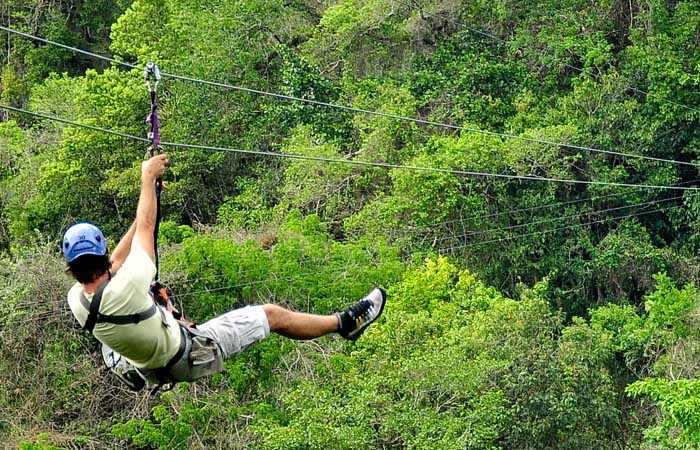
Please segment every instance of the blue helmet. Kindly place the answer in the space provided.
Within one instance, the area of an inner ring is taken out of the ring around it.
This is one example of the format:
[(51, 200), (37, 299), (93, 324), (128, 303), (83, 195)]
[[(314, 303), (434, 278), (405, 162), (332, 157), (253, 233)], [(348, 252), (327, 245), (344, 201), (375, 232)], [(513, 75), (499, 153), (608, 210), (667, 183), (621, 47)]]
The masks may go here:
[(107, 245), (102, 231), (94, 225), (89, 223), (76, 223), (67, 229), (64, 235), (62, 248), (65, 260), (71, 262), (80, 256), (85, 255), (96, 255), (101, 256), (107, 254)]

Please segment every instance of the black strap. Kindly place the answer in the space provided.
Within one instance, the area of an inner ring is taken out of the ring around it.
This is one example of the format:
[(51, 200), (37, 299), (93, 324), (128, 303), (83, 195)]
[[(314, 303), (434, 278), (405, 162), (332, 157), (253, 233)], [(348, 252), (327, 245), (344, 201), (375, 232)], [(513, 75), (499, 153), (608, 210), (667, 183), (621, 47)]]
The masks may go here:
[[(159, 279), (159, 260), (158, 243), (159, 227), (161, 220), (162, 213), (161, 210), (161, 196), (163, 183), (162, 178), (158, 177), (155, 182), (156, 206), (156, 218), (153, 235), (154, 257), (154, 261), (156, 268), (156, 273), (154, 278), (157, 282)], [(155, 156), (155, 150), (153, 145), (149, 149), (149, 154), (151, 157)], [(158, 152), (161, 153), (159, 145), (158, 147)]]
[[(162, 153), (162, 148), (160, 144), (158, 108), (157, 101), (157, 88), (161, 80), (161, 75), (158, 66), (152, 62), (148, 62), (144, 73), (144, 77), (150, 96), (151, 110), (147, 120), (151, 125), (151, 130), (147, 137), (151, 140), (151, 145), (149, 148), (149, 157), (155, 156), (155, 152)], [(159, 177), (155, 182), (156, 198), (156, 221), (154, 229), (154, 252), (156, 271), (155, 280), (159, 280), (158, 230), (161, 218), (161, 203), (160, 199), (163, 183), (162, 178)], [(153, 86), (150, 81), (154, 81)]]
[(168, 362), (164, 367), (145, 370), (148, 372), (147, 377), (152, 376), (156, 378), (158, 383), (153, 392), (154, 393), (165, 385), (170, 385), (170, 387), (164, 390), (171, 390), (178, 381), (179, 380), (174, 379), (170, 372), (170, 368), (181, 360), (187, 349), (187, 343), (190, 338), (188, 332), (183, 325), (179, 326), (181, 337), (180, 345), (176, 353)]
[[(99, 310), (101, 303), (102, 298), (102, 294), (105, 288), (109, 282), (111, 278), (108, 278), (101, 283), (97, 288), (89, 305), (88, 312), (89, 310), (88, 316), (84, 325), (82, 328), (92, 333), (96, 324), (98, 320)], [(86, 300), (84, 293), (81, 293), (81, 298)]]
[[(123, 315), (107, 315), (99, 313), (103, 291), (110, 280), (108, 279), (100, 284), (93, 296), (92, 301), (88, 301), (83, 292), (80, 299), (82, 304), (89, 311), (88, 318), (82, 328), (92, 333), (97, 323), (110, 323), (119, 325), (132, 324), (136, 324), (149, 318), (154, 315), (159, 308), (154, 303), (146, 310), (139, 313)], [(167, 321), (163, 315), (161, 318), (164, 326), (168, 326)]]
[(188, 340), (187, 332), (183, 326), (179, 326), (180, 329), (181, 339), (179, 348), (177, 352), (166, 365), (165, 368), (169, 368), (176, 364), (182, 357), (185, 352), (187, 345), (187, 338)]
[(158, 244), (159, 226), (162, 218), (161, 197), (163, 182), (161, 177), (156, 180), (156, 220), (154, 228), (154, 261), (156, 268), (155, 280), (159, 280), (159, 259)]
[(123, 315), (108, 315), (98, 314), (98, 319), (97, 323), (110, 323), (119, 325), (130, 324), (136, 324), (153, 316), (156, 312), (157, 307), (154, 303), (150, 308), (142, 312), (133, 314)]

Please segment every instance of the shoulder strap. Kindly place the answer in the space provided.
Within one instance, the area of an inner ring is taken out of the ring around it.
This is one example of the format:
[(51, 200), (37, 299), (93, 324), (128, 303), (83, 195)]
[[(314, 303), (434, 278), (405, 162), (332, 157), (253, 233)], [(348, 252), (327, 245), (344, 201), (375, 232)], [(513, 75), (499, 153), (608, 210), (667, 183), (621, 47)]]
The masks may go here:
[[(89, 313), (83, 328), (91, 333), (92, 333), (98, 318), (99, 310), (101, 303), (103, 291), (109, 282), (111, 278), (108, 278), (101, 283), (97, 288), (89, 305)], [(81, 301), (87, 301), (84, 293), (81, 293)]]
[(99, 312), (104, 289), (110, 280), (108, 278), (99, 285), (94, 295), (91, 302), (87, 300), (86, 296), (82, 292), (80, 299), (83, 306), (89, 311), (88, 316), (83, 328), (91, 333), (93, 332), (94, 328), (97, 323), (110, 323), (119, 325), (132, 324), (136, 324), (149, 318), (155, 314), (160, 310), (161, 314), (161, 322), (164, 327), (168, 327), (169, 325), (163, 311), (153, 303), (148, 309), (139, 313), (123, 315), (104, 315)]

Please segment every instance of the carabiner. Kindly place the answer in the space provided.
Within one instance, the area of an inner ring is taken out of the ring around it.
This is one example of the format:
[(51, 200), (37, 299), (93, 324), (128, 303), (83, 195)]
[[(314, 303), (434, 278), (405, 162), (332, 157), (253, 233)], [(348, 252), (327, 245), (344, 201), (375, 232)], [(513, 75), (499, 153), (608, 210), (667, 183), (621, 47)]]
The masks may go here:
[[(161, 75), (158, 66), (152, 62), (148, 62), (144, 71), (144, 78), (147, 85), (149, 92), (155, 92), (161, 80)], [(152, 86), (151, 84), (151, 79), (155, 80)]]

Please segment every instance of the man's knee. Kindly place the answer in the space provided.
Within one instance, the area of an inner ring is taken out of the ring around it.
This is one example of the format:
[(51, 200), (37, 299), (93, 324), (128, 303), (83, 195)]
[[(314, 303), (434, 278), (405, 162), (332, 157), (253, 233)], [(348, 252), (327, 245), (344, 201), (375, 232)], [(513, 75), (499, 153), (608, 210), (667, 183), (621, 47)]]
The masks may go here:
[(284, 317), (287, 312), (284, 308), (274, 304), (266, 304), (262, 306), (262, 307), (267, 317), (268, 323), (271, 330), (277, 330), (284, 321)]

